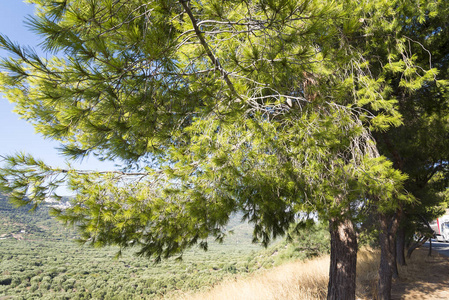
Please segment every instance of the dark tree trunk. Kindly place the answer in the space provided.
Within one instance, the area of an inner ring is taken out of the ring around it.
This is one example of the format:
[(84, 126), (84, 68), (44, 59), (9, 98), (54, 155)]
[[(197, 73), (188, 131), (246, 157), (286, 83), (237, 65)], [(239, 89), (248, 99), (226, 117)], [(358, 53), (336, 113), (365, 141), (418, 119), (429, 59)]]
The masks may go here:
[(327, 299), (331, 300), (339, 300), (343, 299), (347, 300), (351, 300), (355, 299), (356, 278), (357, 246), (357, 238), (352, 221), (348, 219), (341, 220), (331, 219), (329, 227), (331, 238), (331, 253), (329, 277), (328, 292)]
[(399, 276), (399, 274), (397, 264), (397, 247), (396, 238), (394, 235), (390, 235), (389, 233), (389, 242), (391, 249), (391, 251), (393, 256), (392, 271), (392, 277), (393, 279), (397, 279)]
[(391, 292), (392, 270), (392, 266), (391, 264), (392, 260), (390, 248), (388, 238), (388, 217), (384, 215), (381, 215), (380, 222), (380, 230), (379, 241), (381, 250), (381, 254), (379, 271), (378, 294), (378, 300), (386, 300), (391, 299)]
[(395, 245), (395, 236), (399, 226), (398, 213), (397, 213), (392, 216), (385, 214), (380, 214), (380, 232), (379, 239), (381, 250), (380, 266), (379, 271), (378, 294), (378, 300), (387, 300), (391, 299), (391, 290), (392, 278), (398, 276), (395, 256), (396, 252)]
[(421, 236), (420, 239), (409, 247), (407, 253), (407, 257), (409, 260), (412, 254), (415, 249), (422, 246), (426, 241), (430, 239), (430, 238), (426, 236)]
[(397, 233), (396, 242), (396, 250), (397, 264), (404, 266), (406, 265), (405, 254), (405, 233), (406, 235), (405, 228), (402, 226), (400, 226)]
[(429, 242), (429, 247), (428, 256), (431, 256), (432, 254), (432, 240), (430, 237)]
[[(421, 215), (419, 215), (419, 216), (424, 223), (428, 229), (428, 232), (421, 235), (417, 242), (413, 243), (408, 249), (407, 254), (407, 258), (409, 258), (412, 256), (411, 255), (415, 249), (422, 246), (426, 241), (431, 240), (431, 239), (433, 236), (433, 231), (428, 221)], [(431, 249), (429, 249), (429, 255), (431, 255)]]

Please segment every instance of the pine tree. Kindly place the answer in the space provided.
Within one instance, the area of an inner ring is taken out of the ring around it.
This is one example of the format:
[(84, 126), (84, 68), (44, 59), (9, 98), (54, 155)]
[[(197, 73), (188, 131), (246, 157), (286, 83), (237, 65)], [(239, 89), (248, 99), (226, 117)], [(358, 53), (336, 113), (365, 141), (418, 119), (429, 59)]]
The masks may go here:
[[(383, 216), (388, 229), (389, 242), (386, 243), (385, 252), (389, 252), (389, 270), (380, 274), (380, 278), (391, 278), (391, 274), (397, 275), (396, 262), (395, 258), (396, 254), (400, 264), (405, 264), (404, 252), (405, 234), (405, 228), (410, 229), (409, 236), (414, 234), (413, 229), (419, 224), (435, 218), (442, 213), (441, 204), (446, 200), (438, 195), (447, 185), (447, 161), (448, 157), (446, 136), (449, 128), (447, 121), (448, 109), (447, 76), (447, 45), (448, 41), (445, 34), (448, 25), (447, 12), (449, 8), (446, 2), (421, 1), (415, 5), (406, 5), (398, 0), (396, 12), (390, 16), (390, 22), (397, 25), (396, 31), (408, 44), (408, 51), (410, 59), (415, 65), (414, 72), (432, 67), (438, 69), (433, 78), (422, 77), (422, 82), (416, 85), (403, 83), (403, 73), (396, 73), (392, 70), (388, 75), (393, 93), (398, 100), (398, 110), (403, 117), (403, 125), (395, 128), (391, 128), (386, 132), (376, 134), (380, 152), (391, 160), (395, 168), (408, 175), (404, 185), (407, 191), (419, 200), (411, 205), (403, 204)], [(379, 288), (379, 299), (389, 299), (391, 285), (386, 283), (385, 288)], [(398, 230), (397, 245), (395, 244), (396, 230)]]
[[(7, 157), (0, 173), (1, 188), (16, 202), (38, 204), (50, 195), (55, 196), (55, 188), (65, 181), (77, 194), (71, 208), (55, 212), (61, 220), (78, 228), (83, 242), (99, 246), (114, 244), (126, 248), (137, 245), (140, 254), (159, 259), (182, 254), (183, 250), (195, 244), (207, 249), (207, 238), (223, 239), (229, 215), (242, 210), (245, 219), (254, 224), (254, 240), (267, 244), (271, 239), (284, 234), (292, 224), (304, 224), (299, 215), (313, 212), (331, 224), (331, 263), (328, 299), (354, 299), (357, 244), (354, 222), (362, 221), (364, 208), (374, 202), (380, 211), (394, 210), (400, 203), (413, 200), (403, 191), (404, 175), (393, 168), (392, 163), (379, 154), (371, 132), (402, 124), (386, 73), (404, 74), (402, 82), (410, 91), (434, 77), (436, 71), (431, 68), (417, 69), (405, 46), (406, 42), (384, 16), (384, 1), (373, 1), (363, 5), (349, 2), (284, 0), (274, 1), (94, 0), (62, 1), (34, 0), (38, 11), (28, 21), (29, 27), (43, 38), (42, 47), (50, 56), (42, 59), (31, 49), (17, 45), (4, 36), (0, 36), (0, 46), (13, 56), (2, 61), (1, 89), (16, 106), (16, 110), (43, 135), (61, 141), (61, 153), (72, 160), (93, 154), (101, 159), (121, 159), (125, 166), (122, 171), (96, 172), (53, 168), (25, 154)], [(374, 59), (387, 57), (390, 62), (384, 65)], [(391, 37), (380, 43), (385, 32)], [(390, 14), (394, 5), (386, 5)]]

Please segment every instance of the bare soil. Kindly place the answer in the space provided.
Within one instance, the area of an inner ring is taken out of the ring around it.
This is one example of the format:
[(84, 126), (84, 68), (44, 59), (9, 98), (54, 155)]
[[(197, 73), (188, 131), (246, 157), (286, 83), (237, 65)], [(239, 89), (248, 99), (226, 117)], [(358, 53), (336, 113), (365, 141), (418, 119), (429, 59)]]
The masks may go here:
[(394, 281), (392, 289), (392, 299), (396, 300), (401, 299), (409, 300), (424, 299), (449, 299), (449, 257), (442, 255), (435, 251), (432, 251), (432, 256), (428, 256), (428, 249), (426, 248), (416, 249), (411, 258), (407, 263), (407, 266), (400, 267), (399, 271), (400, 277)]

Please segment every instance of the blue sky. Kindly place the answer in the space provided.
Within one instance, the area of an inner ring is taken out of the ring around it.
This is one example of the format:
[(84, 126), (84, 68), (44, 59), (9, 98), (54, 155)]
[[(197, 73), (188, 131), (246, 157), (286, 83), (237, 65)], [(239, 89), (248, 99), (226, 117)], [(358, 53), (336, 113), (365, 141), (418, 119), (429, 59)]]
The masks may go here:
[[(36, 134), (32, 126), (25, 121), (20, 119), (18, 115), (12, 112), (14, 106), (5, 99), (0, 97), (0, 155), (5, 154), (12, 154), (18, 152), (25, 152), (43, 160), (48, 164), (63, 167), (65, 164), (65, 159), (59, 155), (55, 148), (59, 146), (57, 142), (42, 138), (40, 135)], [(39, 42), (36, 36), (27, 29), (24, 22), (27, 15), (33, 14), (34, 7), (19, 0), (2, 0), (0, 3), (0, 33), (6, 35), (13, 41), (25, 45), (36, 46)], [(115, 166), (112, 162), (100, 162), (92, 157), (84, 160), (82, 164), (75, 164), (76, 168), (104, 170), (111, 169)], [(0, 56), (3, 57), (7, 55), (4, 51), (0, 50)]]

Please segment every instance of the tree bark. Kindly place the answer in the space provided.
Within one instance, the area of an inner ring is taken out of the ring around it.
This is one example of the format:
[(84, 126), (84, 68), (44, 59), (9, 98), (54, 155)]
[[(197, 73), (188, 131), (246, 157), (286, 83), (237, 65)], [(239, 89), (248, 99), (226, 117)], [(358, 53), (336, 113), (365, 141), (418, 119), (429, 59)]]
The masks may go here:
[(396, 236), (394, 235), (390, 235), (389, 233), (389, 242), (391, 247), (392, 247), (391, 251), (393, 256), (392, 271), (392, 278), (395, 279), (399, 278), (399, 274), (397, 264), (397, 249)]
[(387, 300), (391, 299), (391, 289), (392, 279), (394, 275), (397, 276), (397, 267), (395, 257), (395, 236), (399, 226), (398, 213), (397, 213), (392, 216), (387, 214), (380, 214), (380, 231), (379, 240), (381, 248), (381, 254), (379, 271), (378, 292), (378, 300)]
[(406, 265), (405, 254), (405, 233), (406, 235), (405, 228), (402, 226), (400, 226), (397, 233), (396, 245), (397, 249), (396, 247), (397, 264), (404, 266)]
[(357, 247), (357, 238), (352, 221), (348, 219), (337, 219), (333, 218), (330, 222), (329, 227), (331, 238), (331, 253), (329, 277), (328, 292), (327, 299), (330, 300), (341, 300), (339, 299), (351, 300), (355, 299), (356, 277)]
[(430, 237), (425, 236), (421, 236), (419, 240), (410, 246), (407, 252), (407, 257), (409, 260), (414, 250), (419, 247), (423, 245), (429, 238)]

